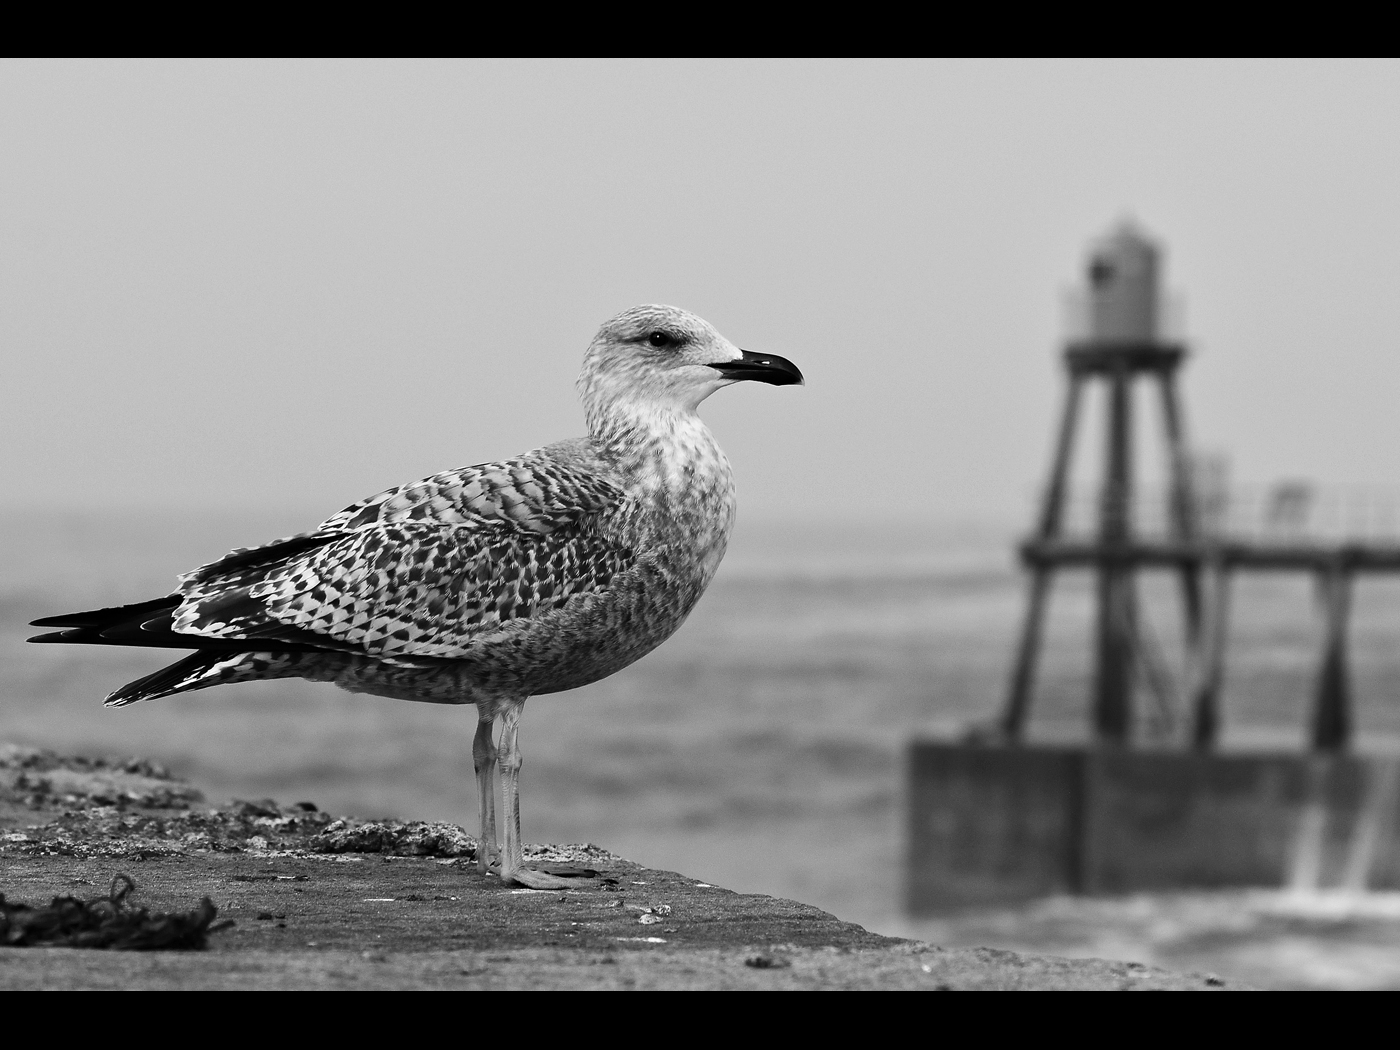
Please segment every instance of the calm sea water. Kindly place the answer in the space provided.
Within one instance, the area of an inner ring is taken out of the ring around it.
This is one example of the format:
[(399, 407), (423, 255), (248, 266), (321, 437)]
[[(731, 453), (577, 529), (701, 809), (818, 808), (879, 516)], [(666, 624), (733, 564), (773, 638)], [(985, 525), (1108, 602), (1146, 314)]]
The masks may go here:
[[(1400, 905), (1381, 894), (1344, 904), (1209, 895), (1148, 897), (1116, 902), (1048, 901), (1026, 908), (915, 924), (902, 916), (901, 755), (912, 735), (950, 735), (998, 713), (1024, 598), (1011, 552), (1012, 527), (919, 522), (840, 526), (742, 521), (718, 578), (679, 635), (633, 667), (589, 688), (529, 701), (522, 729), (525, 834), (532, 841), (594, 841), (642, 862), (739, 889), (802, 899), (877, 930), (939, 940), (1127, 957), (1219, 972), (1263, 983), (1305, 986), (1400, 986)], [(24, 646), (27, 620), (46, 614), (143, 599), (169, 590), (175, 574), (236, 546), (298, 531), (316, 517), (292, 511), (259, 515), (0, 516), (0, 738), (68, 751), (141, 754), (167, 763), (211, 795), (311, 800), (335, 812), (474, 823), (473, 711), (348, 695), (326, 685), (289, 681), (225, 687), (113, 711), (100, 706), (107, 690), (162, 666), (164, 653), (115, 648)], [(1320, 633), (1308, 580), (1261, 577), (1243, 581), (1235, 593), (1227, 688), (1227, 745), (1300, 745)], [(1368, 747), (1400, 746), (1400, 583), (1364, 582), (1358, 591), (1352, 635), (1359, 724)], [(1057, 586), (1031, 735), (1062, 740), (1084, 737), (1091, 607), (1087, 578), (1070, 576)], [(1165, 577), (1144, 584), (1145, 614), (1167, 658), (1179, 657), (1174, 581)], [(1163, 739), (1182, 729), (1171, 705), (1153, 709), (1144, 731)], [(1263, 916), (1246, 930), (1240, 915)]]

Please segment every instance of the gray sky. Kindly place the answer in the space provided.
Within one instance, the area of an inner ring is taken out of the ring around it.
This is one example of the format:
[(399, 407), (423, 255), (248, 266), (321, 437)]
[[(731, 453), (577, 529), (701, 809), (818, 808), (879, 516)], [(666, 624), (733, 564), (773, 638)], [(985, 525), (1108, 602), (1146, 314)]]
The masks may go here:
[(1198, 444), (1229, 451), (1237, 479), (1299, 476), (1346, 484), (1400, 486), (1400, 296), (1400, 63), (646, 63), (5, 63), (0, 66), (0, 507), (41, 511), (66, 507), (301, 506), (313, 517), (383, 487), (456, 465), (506, 456), (583, 430), (572, 386), (584, 348), (601, 321), (636, 302), (670, 302), (699, 312), (739, 345), (792, 357), (809, 376), (806, 389), (743, 386), (719, 392), (703, 410), (737, 468), (742, 516), (1021, 519), (1043, 474), (1061, 392), (1058, 357), (1064, 290), (1077, 282), (1086, 243), (1127, 213), (1166, 242), (1168, 283), (1183, 294), (1194, 357), (1186, 375), (1188, 424)]

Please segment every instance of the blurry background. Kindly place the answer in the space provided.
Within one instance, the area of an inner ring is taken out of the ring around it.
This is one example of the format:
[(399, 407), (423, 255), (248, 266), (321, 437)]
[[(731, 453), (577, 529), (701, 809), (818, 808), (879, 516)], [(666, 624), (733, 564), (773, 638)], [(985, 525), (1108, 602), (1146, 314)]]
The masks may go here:
[[(741, 519), (720, 577), (681, 634), (633, 668), (583, 691), (531, 701), (524, 721), (526, 837), (595, 841), (637, 859), (742, 889), (796, 896), (883, 931), (908, 929), (900, 914), (900, 749), (914, 731), (950, 731), (997, 711), (1022, 602), (1010, 541), (1027, 525), (1062, 395), (1058, 349), (1087, 240), (1128, 214), (1166, 242), (1168, 284), (1185, 295), (1174, 324), (1196, 353), (1183, 377), (1191, 438), (1227, 454), (1240, 482), (1302, 477), (1345, 487), (1392, 488), (1400, 472), (1393, 393), (1399, 387), (1400, 65), (1393, 63), (90, 63), (0, 63), (0, 737), (43, 746), (155, 756), (219, 795), (306, 797), (336, 811), (472, 822), (471, 713), (353, 696), (301, 682), (233, 687), (110, 713), (99, 706), (106, 690), (162, 665), (162, 653), (22, 646), (32, 617), (162, 594), (178, 573), (229, 548), (300, 530), (361, 495), (441, 469), (513, 454), (583, 430), (571, 380), (599, 322), (636, 302), (670, 302), (699, 312), (739, 345), (792, 357), (809, 377), (805, 389), (731, 388), (703, 408), (736, 468)], [(1299, 743), (1317, 632), (1307, 580), (1241, 582), (1226, 690), (1227, 741)], [(1400, 730), (1400, 587), (1368, 582), (1358, 590), (1353, 659), (1362, 739), (1380, 747)], [(1035, 733), (1083, 733), (1090, 608), (1086, 578), (1055, 604)], [(1337, 934), (1303, 951), (1302, 983), (1400, 982), (1372, 958)], [(1002, 926), (976, 936), (1018, 943)]]

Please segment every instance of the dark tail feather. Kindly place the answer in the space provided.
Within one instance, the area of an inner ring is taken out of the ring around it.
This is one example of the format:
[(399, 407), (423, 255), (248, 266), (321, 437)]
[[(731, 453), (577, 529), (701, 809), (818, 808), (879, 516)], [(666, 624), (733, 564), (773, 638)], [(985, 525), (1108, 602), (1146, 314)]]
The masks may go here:
[[(173, 617), (182, 600), (182, 595), (174, 594), (141, 603), (43, 618), (32, 621), (32, 626), (60, 629), (27, 639), (32, 642), (106, 644), (226, 651), (249, 651), (248, 643), (233, 638), (211, 639), (174, 632)], [(313, 532), (279, 540), (262, 547), (240, 549), (183, 577), (187, 580), (202, 581), (285, 559), (324, 545), (345, 534), (338, 532)], [(250, 636), (269, 636), (257, 646), (258, 651), (286, 652), (325, 648), (324, 641), (296, 628), (270, 622), (265, 629), (253, 632)], [(247, 587), (239, 587), (232, 581), (227, 601), (233, 606), (253, 601), (247, 597)]]
[(228, 657), (228, 653), (200, 651), (192, 654), (154, 673), (131, 682), (108, 695), (105, 701), (105, 706), (121, 706), (179, 691), (180, 686)]
[[(299, 654), (316, 653), (323, 660), (339, 647), (335, 641), (273, 621), (238, 638), (210, 638), (173, 631), (174, 614), (183, 599), (178, 594), (130, 605), (43, 618), (32, 622), (34, 626), (60, 628), (28, 639), (32, 642), (93, 644), (194, 649), (198, 651), (150, 675), (140, 678), (111, 693), (105, 700), (106, 706), (119, 706), (230, 681), (299, 676), (304, 664)], [(232, 594), (231, 600), (246, 600), (246, 588)]]
[(260, 649), (235, 652), (222, 650), (197, 652), (152, 674), (127, 684), (106, 697), (105, 706), (123, 706), (142, 701), (228, 683), (296, 677), (305, 677), (315, 681), (334, 681), (342, 671), (354, 661), (355, 657), (331, 652), (270, 651)]
[(126, 621), (147, 619), (178, 607), (181, 599), (179, 595), (170, 595), (146, 602), (91, 611), (42, 618), (31, 622), (31, 626), (41, 627), (102, 629), (114, 626)]
[(336, 647), (333, 641), (320, 639), (302, 630), (273, 622), (241, 638), (214, 638), (178, 633), (173, 630), (173, 613), (182, 600), (179, 594), (142, 603), (33, 620), (32, 626), (62, 628), (55, 631), (31, 637), (27, 641), (39, 643), (119, 645), (202, 650), (225, 654), (244, 651), (293, 652)]

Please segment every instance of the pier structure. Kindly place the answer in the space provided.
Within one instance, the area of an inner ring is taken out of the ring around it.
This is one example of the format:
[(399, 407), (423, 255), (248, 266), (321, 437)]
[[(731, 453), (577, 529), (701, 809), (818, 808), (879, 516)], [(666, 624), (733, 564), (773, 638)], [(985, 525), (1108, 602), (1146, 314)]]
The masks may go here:
[[(1354, 578), (1364, 572), (1400, 572), (1400, 541), (1317, 538), (1300, 528), (1276, 530), (1262, 535), (1232, 535), (1225, 523), (1201, 512), (1177, 376), (1189, 353), (1183, 343), (1161, 338), (1160, 250), (1150, 239), (1126, 224), (1093, 246), (1087, 267), (1086, 334), (1067, 343), (1063, 357), (1069, 385), (1036, 527), (1019, 551), (1029, 575), (1028, 601), (999, 730), (1007, 742), (1021, 741), (1032, 704), (1036, 666), (1055, 572), (1086, 567), (1097, 574), (1097, 610), (1091, 710), (1095, 737), (1106, 742), (1131, 742), (1137, 686), (1145, 685), (1164, 700), (1169, 692), (1182, 697), (1190, 716), (1190, 740), (1196, 748), (1210, 749), (1220, 730), (1231, 577), (1241, 571), (1303, 571), (1317, 576), (1326, 625), (1318, 669), (1310, 734), (1313, 749), (1330, 753), (1347, 748), (1353, 725), (1346, 653), (1347, 626)], [(1149, 536), (1138, 532), (1134, 518), (1138, 497), (1134, 472), (1134, 388), (1140, 379), (1157, 390), (1166, 456), (1167, 506), (1164, 528)], [(1071, 465), (1086, 387), (1096, 382), (1107, 387), (1104, 463), (1094, 534), (1074, 534), (1065, 528)], [(1169, 670), (1142, 632), (1137, 608), (1136, 573), (1149, 568), (1173, 570), (1180, 578), (1186, 665), (1175, 687)], [(1306, 514), (1307, 489), (1275, 490), (1275, 515)]]
[[(907, 759), (908, 909), (914, 914), (1007, 903), (1058, 893), (1122, 893), (1193, 888), (1288, 887), (1295, 891), (1400, 889), (1400, 755), (1358, 754), (1349, 749), (1353, 726), (1347, 663), (1347, 630), (1354, 580), (1363, 573), (1400, 572), (1400, 512), (1382, 534), (1309, 528), (1311, 488), (1295, 481), (1274, 487), (1262, 528), (1244, 528), (1221, 471), (1189, 451), (1179, 381), (1188, 348), (1161, 335), (1160, 252), (1149, 238), (1124, 226), (1094, 245), (1089, 258), (1083, 332), (1064, 346), (1067, 393), (1034, 531), (1019, 547), (1028, 575), (1028, 599), (1005, 702), (995, 730), (978, 729), (960, 740), (915, 739)], [(1243, 571), (1304, 572), (1316, 577), (1324, 622), (1307, 750), (1219, 750), (1231, 580)], [(1025, 740), (1042, 638), (1056, 574), (1082, 568), (1097, 576), (1090, 740), (1080, 745)], [(1137, 584), (1143, 570), (1164, 570), (1177, 577), (1183, 621), (1184, 667), (1174, 673), (1139, 611)], [(1103, 472), (1086, 522), (1071, 494), (1070, 473), (1087, 390), (1105, 389)], [(1163, 435), (1166, 493), (1159, 505), (1146, 498), (1134, 473), (1134, 392), (1145, 386), (1156, 394)], [(1136, 747), (1136, 694), (1144, 688), (1190, 723), (1166, 746)]]

